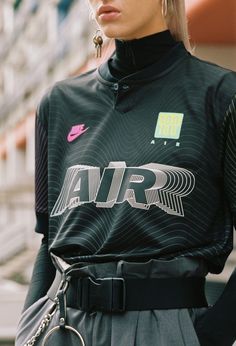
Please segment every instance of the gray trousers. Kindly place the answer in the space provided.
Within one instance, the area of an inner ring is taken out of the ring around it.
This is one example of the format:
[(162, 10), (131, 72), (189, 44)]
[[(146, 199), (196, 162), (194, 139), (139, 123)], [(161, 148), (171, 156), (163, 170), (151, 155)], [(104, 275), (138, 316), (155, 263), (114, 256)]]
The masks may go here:
[[(99, 312), (89, 313), (70, 308), (67, 308), (67, 316), (66, 323), (77, 330), (81, 335), (86, 346), (196, 346), (200, 345), (194, 328), (197, 318), (201, 317), (207, 310), (207, 308), (175, 309), (139, 311), (130, 311), (119, 313), (107, 313)], [(153, 260), (143, 263), (136, 263), (121, 261), (115, 263), (93, 264), (81, 264), (80, 269), (82, 276), (87, 275), (93, 278), (104, 277), (115, 277), (150, 278), (178, 277), (205, 276), (207, 272), (204, 263), (199, 260), (188, 258), (179, 258), (169, 261)], [(24, 312), (19, 323), (15, 346), (24, 346), (36, 331), (40, 323), (52, 304), (51, 300), (47, 295), (36, 302)], [(59, 346), (83, 346), (78, 336), (73, 331), (65, 330), (57, 330), (49, 336), (45, 342), (44, 346), (52, 345)], [(56, 311), (49, 325), (41, 336), (37, 340), (34, 345), (39, 346), (43, 345), (43, 340), (48, 331), (59, 324), (59, 312)]]

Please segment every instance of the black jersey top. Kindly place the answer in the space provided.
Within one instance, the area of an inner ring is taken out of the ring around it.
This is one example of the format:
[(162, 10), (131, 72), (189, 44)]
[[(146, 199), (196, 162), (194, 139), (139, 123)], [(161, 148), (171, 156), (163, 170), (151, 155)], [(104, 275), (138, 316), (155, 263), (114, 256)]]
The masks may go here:
[(89, 261), (93, 262), (118, 260), (143, 261), (151, 258), (170, 259), (182, 256), (200, 257), (205, 259), (211, 272), (220, 272), (232, 247), (233, 222), (236, 216), (236, 115), (235, 106), (236, 74), (213, 64), (199, 60), (188, 53), (182, 43), (178, 43), (160, 60), (115, 82), (104, 78), (104, 69), (109, 75), (109, 67), (107, 61), (99, 67), (81, 75), (58, 82), (46, 92), (37, 108), (36, 121), (36, 198), (37, 231), (48, 235), (50, 250), (71, 263), (75, 261)]

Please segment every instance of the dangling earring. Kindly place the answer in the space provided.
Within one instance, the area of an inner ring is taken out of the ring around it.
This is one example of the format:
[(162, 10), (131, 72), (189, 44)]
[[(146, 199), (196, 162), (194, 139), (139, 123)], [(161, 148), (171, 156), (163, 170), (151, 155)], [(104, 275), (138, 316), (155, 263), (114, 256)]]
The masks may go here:
[(102, 48), (103, 40), (102, 36), (98, 35), (97, 36), (97, 32), (102, 31), (98, 29), (97, 31), (96, 29), (96, 33), (94, 37), (93, 38), (93, 42), (95, 45), (96, 52), (95, 57), (98, 58), (98, 57), (100, 58), (102, 54)]
[(162, 16), (165, 17), (167, 16), (168, 12), (168, 0), (162, 0)]

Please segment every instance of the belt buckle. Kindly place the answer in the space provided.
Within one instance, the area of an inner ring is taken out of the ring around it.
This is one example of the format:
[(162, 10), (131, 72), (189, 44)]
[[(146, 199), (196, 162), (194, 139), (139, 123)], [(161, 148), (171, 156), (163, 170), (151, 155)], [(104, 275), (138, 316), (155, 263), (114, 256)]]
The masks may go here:
[(113, 277), (111, 278), (104, 278), (104, 280), (112, 280), (112, 297), (111, 312), (118, 312), (120, 313), (125, 311), (126, 303), (126, 290), (125, 279), (120, 277), (116, 278), (117, 277)]
[(88, 311), (93, 311), (116, 312), (124, 312), (126, 304), (126, 289), (125, 282), (124, 278), (119, 278), (113, 277), (92, 279), (91, 277), (83, 278), (81, 302), (80, 306), (81, 310)]

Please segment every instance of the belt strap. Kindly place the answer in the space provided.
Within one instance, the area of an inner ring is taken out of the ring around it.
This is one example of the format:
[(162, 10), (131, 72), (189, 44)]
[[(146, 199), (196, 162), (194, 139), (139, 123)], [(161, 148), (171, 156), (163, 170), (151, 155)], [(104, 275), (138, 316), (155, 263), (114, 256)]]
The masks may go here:
[[(70, 281), (66, 294), (67, 306), (89, 312), (93, 311), (116, 312), (142, 310), (165, 309), (194, 308), (208, 306), (205, 295), (205, 278), (200, 277), (180, 278), (146, 278), (142, 279), (138, 278), (102, 278), (92, 279), (91, 277), (81, 278), (76, 278), (72, 277)], [(57, 277), (47, 295), (52, 299), (55, 298), (59, 283), (59, 281)]]

